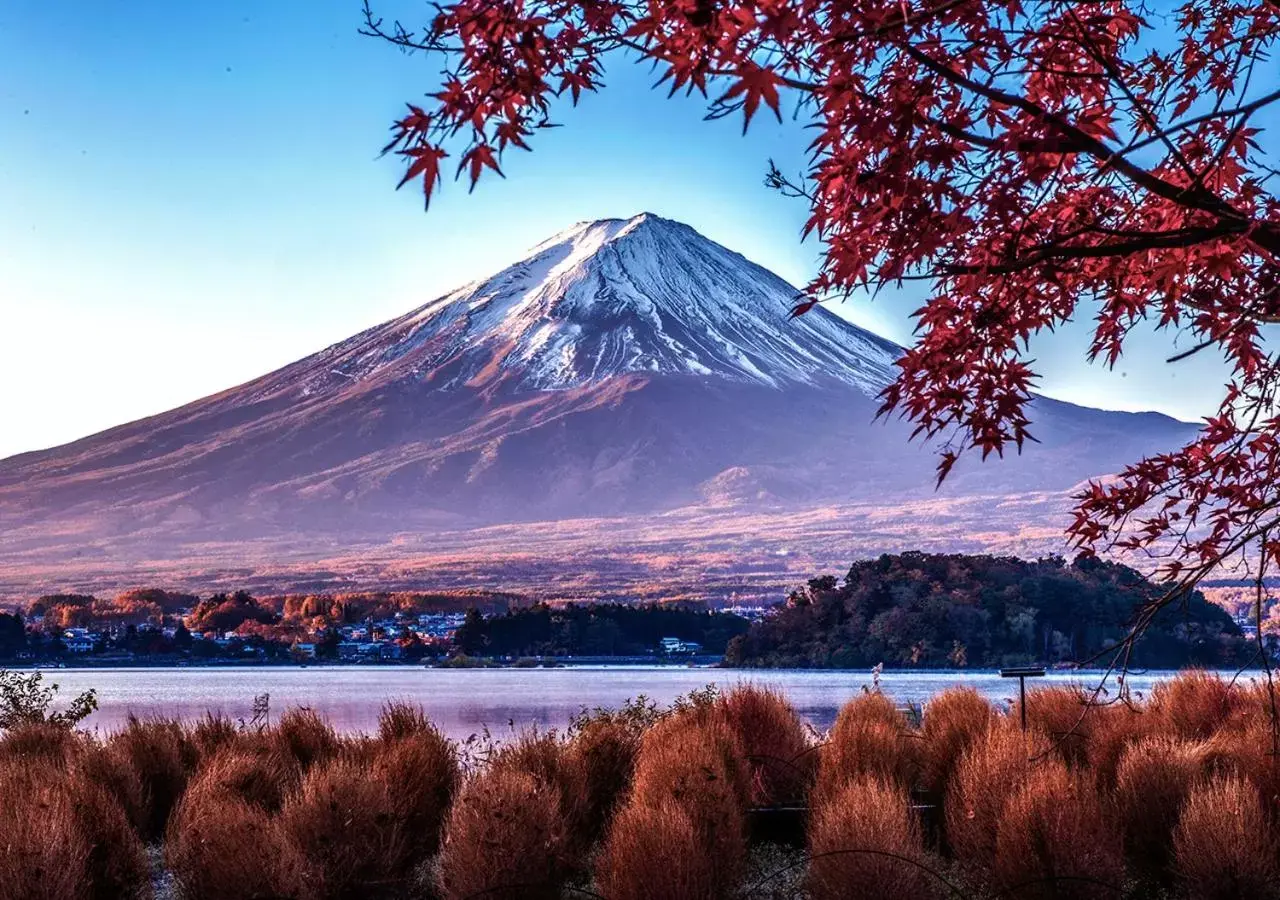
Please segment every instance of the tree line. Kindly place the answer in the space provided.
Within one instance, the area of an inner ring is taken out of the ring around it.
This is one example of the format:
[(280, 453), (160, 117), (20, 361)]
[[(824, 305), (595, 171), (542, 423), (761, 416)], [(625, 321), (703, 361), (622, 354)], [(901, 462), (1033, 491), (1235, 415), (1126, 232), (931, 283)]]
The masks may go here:
[(722, 655), (732, 639), (745, 633), (749, 624), (737, 615), (712, 611), (694, 604), (654, 604), (642, 605), (598, 604), (551, 606), (541, 602), (527, 608), (512, 611), (504, 615), (485, 617), (472, 609), (454, 636), (454, 646), (468, 656), (631, 656), (652, 653), (665, 636), (698, 643), (706, 654)]

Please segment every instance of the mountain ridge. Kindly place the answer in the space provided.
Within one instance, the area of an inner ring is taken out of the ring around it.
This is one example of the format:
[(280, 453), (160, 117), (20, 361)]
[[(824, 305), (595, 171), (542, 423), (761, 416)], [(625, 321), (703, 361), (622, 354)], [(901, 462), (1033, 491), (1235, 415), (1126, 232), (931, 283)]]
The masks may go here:
[[(877, 502), (887, 509), (933, 496), (933, 457), (928, 448), (908, 443), (909, 427), (898, 420), (874, 422), (879, 389), (893, 377), (900, 347), (821, 308), (793, 320), (788, 315), (798, 290), (774, 274), (684, 225), (649, 214), (576, 224), (535, 246), (519, 262), (249, 382), (165, 412), (57, 447), (0, 460), (0, 549), (24, 548), (50, 561), (91, 548), (139, 559), (171, 558), (211, 541), (244, 547), (247, 555), (332, 541), (380, 546), (398, 533), (592, 517), (646, 516), (702, 507), (721, 517), (758, 512)], [(1160, 415), (1105, 412), (1038, 397), (1033, 401), (1035, 445), (1020, 457), (985, 465), (962, 463), (944, 485), (944, 496), (997, 496), (1059, 491), (1156, 450), (1176, 448), (1195, 428)]]

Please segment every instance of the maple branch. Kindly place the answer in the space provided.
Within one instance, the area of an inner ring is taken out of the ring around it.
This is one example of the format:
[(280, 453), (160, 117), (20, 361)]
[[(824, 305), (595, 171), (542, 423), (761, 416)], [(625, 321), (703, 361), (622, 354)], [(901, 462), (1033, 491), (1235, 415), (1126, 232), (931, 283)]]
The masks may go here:
[(1131, 106), (1163, 142), (1169, 154), (1192, 180), (1193, 184), (1197, 183), (1196, 173), (1185, 157), (1174, 144), (1171, 138), (1161, 126), (1155, 115), (1136, 95), (1130, 88), (1116, 65), (1101, 52), (1076, 14), (1074, 9), (1070, 9), (1070, 15), (1078, 30), (1078, 39), (1090, 55), (1103, 68), (1111, 82), (1118, 87), (1128, 100)]
[(1175, 363), (1184, 360), (1213, 345), (1218, 342), (1212, 340), (1206, 340), (1187, 350), (1174, 355), (1166, 360), (1166, 363)]
[(1181, 188), (1162, 179), (1118, 154), (1103, 142), (1026, 98), (974, 80), (939, 62), (910, 43), (899, 45), (904, 52), (923, 66), (953, 84), (992, 101), (1021, 110), (1039, 119), (1075, 142), (1080, 152), (1087, 153), (1108, 167), (1115, 169), (1151, 193), (1183, 206), (1211, 213), (1226, 218), (1245, 220), (1244, 216), (1215, 195), (1201, 188)]
[(913, 15), (908, 15), (904, 3), (902, 19), (890, 21), (869, 31), (857, 32), (847, 32), (835, 35), (828, 39), (828, 43), (835, 44), (885, 36), (895, 31), (902, 30), (927, 22), (973, 0), (948, 0), (931, 9), (921, 10)]
[(944, 266), (940, 271), (949, 276), (969, 274), (1006, 274), (1025, 270), (1051, 260), (1116, 257), (1156, 249), (1191, 246), (1246, 230), (1246, 226), (1237, 222), (1221, 222), (1212, 226), (1178, 229), (1165, 232), (1152, 232), (1128, 241), (1090, 245), (1064, 245), (1056, 242), (1038, 245), (1029, 249), (1029, 255), (1004, 264), (956, 264)]
[[(1171, 135), (1215, 119), (1224, 119), (1239, 116), (1250, 116), (1258, 110), (1280, 100), (1280, 89), (1253, 100), (1230, 109), (1218, 110), (1196, 116), (1171, 125), (1164, 129), (1164, 134)], [(1127, 145), (1120, 150), (1116, 151), (1117, 155), (1125, 155), (1162, 141), (1163, 135), (1157, 134)]]

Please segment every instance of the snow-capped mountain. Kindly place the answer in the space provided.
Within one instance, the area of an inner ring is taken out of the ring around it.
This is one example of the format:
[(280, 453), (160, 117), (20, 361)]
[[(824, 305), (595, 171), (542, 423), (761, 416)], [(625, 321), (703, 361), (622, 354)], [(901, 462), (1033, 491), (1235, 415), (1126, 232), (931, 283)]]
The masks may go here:
[(694, 375), (780, 388), (790, 385), (849, 384), (873, 396), (892, 378), (899, 347), (820, 308), (794, 322), (788, 317), (799, 291), (778, 276), (698, 234), (689, 226), (644, 213), (631, 218), (579, 223), (535, 247), (526, 257), (491, 278), (462, 287), (399, 318), (326, 350), (319, 358), (329, 366), (309, 367), (302, 389), (321, 392), (390, 371), (429, 378), (439, 391), (503, 383), (522, 390), (561, 390), (596, 385), (620, 375)]
[[(262, 378), (186, 406), (60, 447), (0, 461), (0, 547), (78, 546), (128, 537), (144, 556), (173, 541), (234, 540), (286, 534), (303, 549), (319, 534), (345, 541), (441, 527), (602, 514), (627, 515), (701, 506), (711, 510), (807, 508), (848, 499), (889, 503), (932, 493), (933, 458), (927, 449), (909, 445), (901, 423), (873, 423), (876, 394), (893, 376), (898, 347), (819, 308), (795, 320), (788, 315), (799, 291), (775, 275), (681, 224), (646, 214), (575, 225), (539, 245), (516, 264)], [(1061, 490), (1155, 450), (1178, 446), (1192, 429), (1162, 415), (1109, 413), (1039, 399), (1033, 432), (1041, 442), (1012, 462), (960, 466), (944, 488), (953, 495)]]

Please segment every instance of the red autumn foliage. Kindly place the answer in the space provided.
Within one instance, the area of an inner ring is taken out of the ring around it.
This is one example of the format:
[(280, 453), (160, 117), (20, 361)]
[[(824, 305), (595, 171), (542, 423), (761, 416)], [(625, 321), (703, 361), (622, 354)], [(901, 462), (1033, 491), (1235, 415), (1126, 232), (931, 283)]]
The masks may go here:
[(1189, 580), (1247, 544), (1280, 561), (1280, 418), (1272, 415), (1280, 362), (1263, 344), (1263, 325), (1280, 321), (1280, 203), (1260, 119), (1280, 104), (1276, 81), (1265, 75), (1280, 29), (1280, 2), (1186, 0), (1172, 15), (1152, 15), (1140, 0), (1022, 2), (1018, 0), (743, 0), (739, 2), (614, 0), (457, 0), (438, 5), (420, 32), (387, 25), (368, 9), (365, 32), (445, 63), (438, 89), (394, 124), (387, 149), (404, 157), (406, 182), (419, 181), (429, 201), (448, 166), (471, 183), (552, 123), (557, 99), (602, 89), (605, 62), (622, 53), (656, 68), (660, 83), (709, 97), (711, 117), (787, 108), (812, 127), (809, 170), (796, 182), (772, 168), (767, 183), (811, 206), (805, 231), (823, 240), (822, 268), (796, 303), (797, 316), (824, 299), (917, 279), (931, 285), (931, 296), (916, 313), (919, 339), (899, 362), (900, 376), (883, 394), (883, 412), (904, 414), (926, 439), (941, 441), (940, 480), (965, 453), (1000, 454), (1033, 439), (1028, 407), (1035, 378), (1028, 341), (1074, 318), (1095, 318), (1090, 358), (1114, 366), (1133, 327), (1143, 321), (1180, 336), (1182, 357), (1203, 349), (1222, 354), (1235, 367), (1220, 409), (1187, 448), (1136, 462), (1111, 483), (1094, 483), (1080, 493), (1071, 535), (1083, 549), (1166, 547), (1165, 572)]

